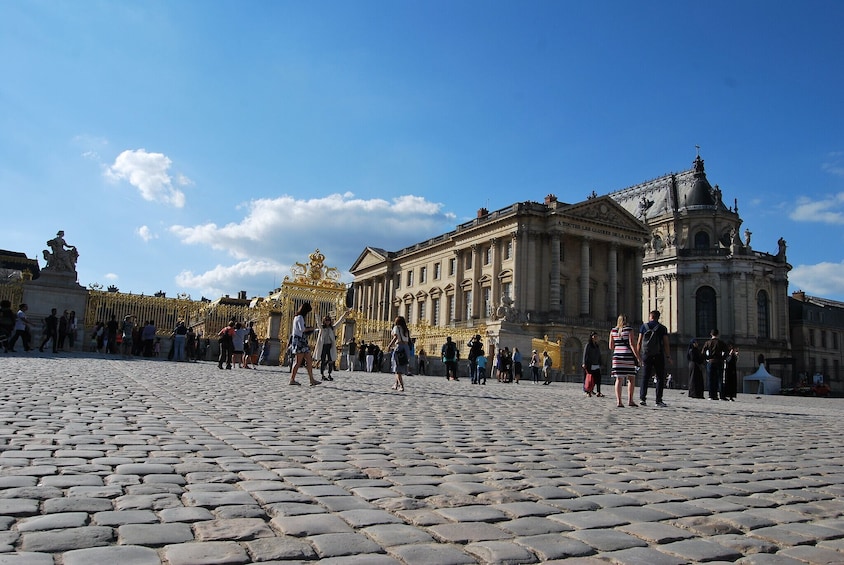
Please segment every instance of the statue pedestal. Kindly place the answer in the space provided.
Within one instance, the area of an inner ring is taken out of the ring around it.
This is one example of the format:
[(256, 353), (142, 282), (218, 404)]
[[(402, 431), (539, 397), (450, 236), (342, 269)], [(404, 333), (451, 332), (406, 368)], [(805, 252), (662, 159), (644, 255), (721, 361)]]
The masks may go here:
[[(57, 316), (61, 317), (65, 310), (76, 312), (77, 333), (75, 337), (74, 350), (84, 350), (85, 344), (83, 328), (88, 296), (87, 290), (77, 283), (77, 273), (73, 271), (56, 272), (45, 269), (41, 271), (38, 279), (23, 282), (23, 302), (29, 305), (28, 317), (33, 324), (33, 343), (39, 343), (43, 319), (49, 316), (52, 308), (56, 308)], [(69, 344), (65, 343), (65, 348), (69, 349)]]

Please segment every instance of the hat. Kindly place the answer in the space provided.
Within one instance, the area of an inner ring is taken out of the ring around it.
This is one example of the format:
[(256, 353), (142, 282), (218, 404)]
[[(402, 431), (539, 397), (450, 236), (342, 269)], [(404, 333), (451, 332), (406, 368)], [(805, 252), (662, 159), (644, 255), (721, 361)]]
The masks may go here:
[(533, 348), (532, 353), (537, 353), (537, 351), (538, 350), (534, 349)]

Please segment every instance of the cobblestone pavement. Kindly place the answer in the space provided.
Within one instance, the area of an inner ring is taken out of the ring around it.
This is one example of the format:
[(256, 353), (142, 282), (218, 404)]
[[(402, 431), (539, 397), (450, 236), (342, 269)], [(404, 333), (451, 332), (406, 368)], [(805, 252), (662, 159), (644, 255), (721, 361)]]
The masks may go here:
[(611, 386), (604, 385), (605, 398), (586, 398), (575, 383), (552, 385), (449, 382), (441, 377), (407, 377), (405, 394), (391, 391), (392, 375), (341, 372), (320, 387), (287, 386), (288, 372), (280, 368), (218, 370), (215, 364), (22, 353), (0, 359), (0, 565), (165, 565), (320, 562), (343, 564), (575, 563), (662, 564), (734, 562), (748, 564), (844, 563), (844, 476), (841, 425), (843, 400), (740, 395), (736, 403), (686, 399), (681, 391), (666, 391), (667, 407), (616, 408)]

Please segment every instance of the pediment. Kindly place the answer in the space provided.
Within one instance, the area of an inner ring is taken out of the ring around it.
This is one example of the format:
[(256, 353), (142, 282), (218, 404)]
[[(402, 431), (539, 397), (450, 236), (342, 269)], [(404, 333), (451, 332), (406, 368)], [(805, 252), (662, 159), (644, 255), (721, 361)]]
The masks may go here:
[(563, 215), (570, 218), (611, 227), (617, 230), (622, 230), (639, 234), (647, 238), (650, 232), (647, 226), (632, 215), (622, 206), (608, 196), (603, 197), (591, 198), (568, 207), (562, 211)]
[(351, 273), (368, 268), (369, 267), (383, 265), (389, 258), (389, 253), (382, 249), (371, 247), (366, 247), (362, 253), (358, 257), (349, 270)]

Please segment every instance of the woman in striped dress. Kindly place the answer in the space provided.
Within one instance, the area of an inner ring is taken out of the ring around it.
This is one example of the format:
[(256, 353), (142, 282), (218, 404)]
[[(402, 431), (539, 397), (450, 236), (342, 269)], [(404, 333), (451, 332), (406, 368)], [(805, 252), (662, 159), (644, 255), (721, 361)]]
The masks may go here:
[(635, 407), (639, 406), (633, 401), (637, 368), (641, 364), (638, 353), (631, 345), (633, 330), (629, 327), (626, 315), (620, 314), (617, 320), (617, 326), (612, 329), (608, 340), (612, 354), (612, 366), (611, 373), (615, 380), (615, 393), (618, 407), (623, 407), (622, 398), (622, 387), (627, 378), (628, 390), (628, 406)]

